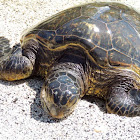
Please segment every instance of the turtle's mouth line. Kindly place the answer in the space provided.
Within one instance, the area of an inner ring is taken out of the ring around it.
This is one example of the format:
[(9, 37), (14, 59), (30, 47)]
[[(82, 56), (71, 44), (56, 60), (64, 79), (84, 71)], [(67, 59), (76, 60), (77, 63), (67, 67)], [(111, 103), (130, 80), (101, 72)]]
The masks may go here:
[[(42, 106), (44, 111), (44, 107), (45, 107), (45, 109), (48, 114), (51, 114), (50, 111), (47, 105), (45, 104), (45, 101), (42, 102), (43, 103), (43, 106)], [(42, 98), (44, 100), (44, 99)], [(43, 106), (45, 106), (43, 107)]]
[(46, 104), (45, 103), (46, 112), (51, 116), (54, 118), (59, 119), (63, 119), (64, 117), (65, 116), (63, 111), (60, 111), (58, 114), (56, 110), (57, 110), (54, 106), (51, 110), (53, 111), (50, 111), (50, 110)]
[(49, 108), (45, 105), (47, 110), (49, 114), (51, 114)]

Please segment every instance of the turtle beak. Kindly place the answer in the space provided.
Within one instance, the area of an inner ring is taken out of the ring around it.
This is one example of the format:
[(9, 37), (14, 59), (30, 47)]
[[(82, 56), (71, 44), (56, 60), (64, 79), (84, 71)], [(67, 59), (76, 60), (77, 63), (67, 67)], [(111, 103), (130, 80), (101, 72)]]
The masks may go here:
[[(54, 112), (51, 111), (51, 116), (54, 118), (60, 119), (64, 118), (64, 116), (63, 112), (58, 112), (60, 113), (56, 112), (58, 113)], [(55, 109), (55, 111), (56, 111), (56, 110)]]
[(65, 117), (64, 112), (63, 110), (65, 110), (60, 108), (58, 110), (58, 107), (56, 107), (53, 105), (52, 104), (51, 109), (48, 109), (49, 114), (54, 118), (61, 119)]

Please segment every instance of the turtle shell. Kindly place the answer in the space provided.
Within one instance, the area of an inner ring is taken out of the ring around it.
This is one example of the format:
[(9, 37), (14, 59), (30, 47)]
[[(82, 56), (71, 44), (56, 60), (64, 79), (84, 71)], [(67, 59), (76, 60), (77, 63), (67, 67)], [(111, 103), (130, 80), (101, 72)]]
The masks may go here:
[(42, 55), (41, 61), (46, 61), (52, 63), (55, 57), (62, 54), (60, 52), (66, 49), (70, 46), (73, 50), (77, 49), (81, 49), (85, 52), (87, 56), (99, 66), (104, 68), (109, 67), (119, 67), (123, 68), (125, 67), (130, 68), (134, 70), (140, 75), (140, 14), (131, 8), (127, 6), (121, 4), (115, 3), (91, 3), (88, 4), (72, 8), (65, 10), (42, 22), (36, 26), (25, 33), (22, 39), (23, 41), (29, 38), (36, 38), (43, 48), (41, 53), (49, 53), (50, 55), (47, 54), (48, 59), (42, 57), (46, 56)]

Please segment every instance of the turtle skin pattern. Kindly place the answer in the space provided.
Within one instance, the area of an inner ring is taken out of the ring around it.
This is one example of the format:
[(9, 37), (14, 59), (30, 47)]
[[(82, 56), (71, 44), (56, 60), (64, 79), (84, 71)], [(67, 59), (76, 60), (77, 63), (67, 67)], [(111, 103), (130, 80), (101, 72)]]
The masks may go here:
[[(117, 3), (101, 3), (92, 3), (79, 6), (65, 10), (40, 23), (23, 34), (21, 41), (21, 46), (7, 52), (7, 45), (1, 43), (0, 56), (1, 54), (0, 79), (11, 81), (27, 78), (31, 75), (38, 75), (44, 77), (45, 83), (41, 91), (41, 100), (43, 108), (54, 118), (62, 118), (69, 115), (73, 111), (75, 106), (84, 95), (93, 95), (106, 99), (107, 112), (114, 113), (121, 115), (132, 116), (140, 116), (140, 14), (131, 8), (127, 6)], [(0, 41), (6, 42), (1, 37)]]

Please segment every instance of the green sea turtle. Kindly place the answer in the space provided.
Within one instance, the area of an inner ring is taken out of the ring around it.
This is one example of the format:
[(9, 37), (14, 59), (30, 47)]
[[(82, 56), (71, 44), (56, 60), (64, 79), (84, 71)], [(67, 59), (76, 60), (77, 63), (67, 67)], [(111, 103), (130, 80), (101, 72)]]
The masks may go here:
[(22, 36), (20, 46), (11, 48), (5, 44), (4, 38), (0, 37), (0, 79), (11, 81), (27, 78), (32, 75), (38, 75), (43, 77), (45, 81), (41, 91), (41, 101), (43, 109), (49, 113), (53, 118), (63, 118), (69, 115), (73, 111), (75, 106), (84, 95), (95, 95), (98, 97), (104, 98), (106, 101), (107, 112), (128, 116), (140, 116), (140, 14), (127, 6), (117, 3), (91, 3), (65, 10), (42, 22), (29, 30)]

